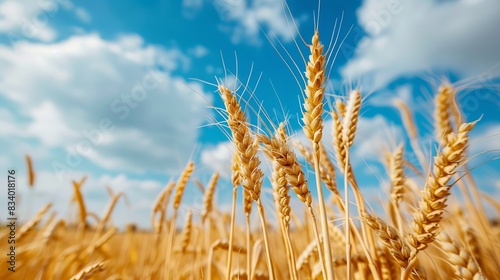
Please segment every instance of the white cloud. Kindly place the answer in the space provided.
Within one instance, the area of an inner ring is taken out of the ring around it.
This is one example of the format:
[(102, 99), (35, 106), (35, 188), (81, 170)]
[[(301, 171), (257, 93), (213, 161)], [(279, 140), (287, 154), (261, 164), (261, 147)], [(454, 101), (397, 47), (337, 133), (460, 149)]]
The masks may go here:
[(56, 39), (57, 33), (50, 25), (50, 21), (64, 9), (69, 10), (75, 8), (70, 0), (47, 1), (29, 0), (20, 0), (16, 1), (10, 0), (0, 2), (0, 33), (5, 33), (9, 36), (11, 40), (16, 41), (20, 39), (35, 39), (47, 42)]
[(92, 19), (90, 15), (85, 9), (81, 7), (77, 7), (76, 9), (75, 7), (75, 14), (79, 20), (80, 19), (82, 22), (86, 23), (90, 23)]
[(19, 46), (14, 50), (0, 45), (0, 93), (18, 108), (17, 117), (11, 116), (18, 130), (23, 131), (15, 135), (17, 144), (39, 139), (43, 147), (71, 148), (83, 154), (92, 162), (111, 170), (142, 172), (148, 171), (174, 172), (182, 168), (197, 141), (199, 126), (208, 119), (211, 113), (207, 107), (210, 97), (203, 89), (200, 83), (188, 81), (171, 73), (189, 67), (189, 58), (178, 49), (166, 49), (156, 46), (146, 45), (139, 36), (131, 35), (123, 36), (114, 41), (107, 41), (94, 34), (73, 37), (61, 42), (50, 44), (27, 43)]
[(68, 139), (78, 137), (77, 132), (68, 127), (64, 121), (64, 117), (56, 106), (51, 101), (44, 101), (39, 106), (35, 106), (30, 113), (33, 121), (26, 127), (26, 136), (38, 137), (45, 145), (52, 147), (62, 145), (64, 145)]
[[(165, 182), (145, 179), (133, 179), (124, 174), (118, 174), (114, 176), (105, 175), (98, 177), (88, 177), (81, 189), (88, 211), (101, 216), (111, 197), (107, 193), (106, 186), (111, 188), (115, 194), (119, 192), (123, 192), (130, 203), (129, 207), (124, 203), (123, 199), (118, 203), (113, 215), (113, 222), (117, 225), (122, 226), (129, 222), (134, 222), (144, 227), (151, 226), (148, 217), (153, 203)], [(17, 179), (18, 193), (22, 194), (22, 201), (18, 210), (21, 218), (27, 219), (32, 216), (47, 203), (53, 203), (52, 210), (56, 211), (61, 218), (70, 218), (70, 221), (75, 221), (76, 208), (74, 204), (69, 205), (74, 193), (71, 181), (70, 179), (60, 182), (55, 174), (51, 172), (42, 171), (36, 173), (36, 183), (33, 189), (28, 190), (26, 182), (25, 170), (19, 169)], [(85, 174), (81, 173), (75, 173), (73, 180), (81, 180)], [(0, 200), (6, 200), (6, 193), (0, 193)], [(142, 207), (135, 202), (143, 201)], [(88, 222), (95, 222), (89, 217)]]
[(393, 102), (396, 100), (400, 100), (409, 106), (413, 108), (417, 105), (413, 98), (413, 94), (411, 86), (407, 85), (404, 85), (399, 87), (392, 91), (384, 92), (377, 92), (377, 94), (372, 95), (368, 97), (367, 102), (374, 106), (381, 107), (394, 107)]
[(206, 56), (209, 52), (209, 51), (206, 47), (199, 45), (196, 46), (188, 50), (188, 53), (193, 56), (197, 58), (200, 58)]
[[(384, 149), (389, 149), (394, 147), (403, 141), (403, 136), (401, 128), (391, 122), (381, 114), (378, 114), (372, 117), (365, 117), (361, 115), (358, 120), (358, 123), (354, 143), (351, 149), (351, 158), (354, 164), (364, 164), (362, 160), (377, 161), (383, 156)], [(332, 120), (328, 120), (324, 122), (323, 137), (323, 142), (328, 151), (333, 153), (332, 126)], [(300, 141), (307, 146), (310, 147), (308, 138), (304, 134), (302, 130), (299, 130), (291, 141)], [(297, 151), (297, 156), (301, 153)]]
[(183, 0), (182, 3), (182, 4), (184, 8), (193, 9), (200, 9), (203, 5), (203, 0)]
[(400, 127), (390, 123), (386, 118), (381, 115), (377, 115), (372, 118), (361, 117), (358, 122), (358, 124), (355, 141), (353, 148), (353, 154), (352, 156), (354, 160), (358, 159), (371, 160), (379, 160), (383, 155), (384, 149), (389, 149), (394, 147), (403, 141), (403, 135)]
[(220, 143), (215, 146), (204, 149), (201, 154), (201, 163), (209, 168), (213, 171), (217, 171), (221, 176), (230, 177), (231, 173), (231, 163), (233, 152), (233, 143), (228, 141)]
[(481, 124), (481, 120), (471, 132), (470, 143), (470, 148), (469, 155), (473, 156), (478, 155), (479, 157), (474, 159), (474, 163), (481, 163), (485, 158), (490, 160), (496, 156), (497, 158), (500, 154), (500, 142), (497, 140), (500, 139), (500, 124), (496, 123), (494, 124)]
[[(370, 0), (365, 0), (358, 11), (358, 20), (363, 31), (368, 33), (368, 37), (360, 41), (354, 56), (342, 70), (344, 77), (351, 78), (368, 77), (376, 88), (382, 87), (397, 77), (435, 69), (441, 69), (452, 70), (464, 75), (470, 75), (485, 71), (499, 63), (500, 36), (498, 28), (500, 21), (496, 11), (500, 9), (500, 2), (493, 0), (484, 0), (472, 1), (468, 0), (448, 1), (406, 1), (388, 0), (384, 1)], [(352, 36), (358, 36), (361, 32), (355, 29)]]
[[(259, 35), (261, 31), (260, 28), (266, 31), (270, 37), (276, 36), (280, 39), (286, 42), (290, 41), (295, 37), (296, 33), (295, 28), (287, 23), (287, 19), (284, 10), (282, 0), (261, 0), (247, 1), (225, 0), (215, 0), (214, 5), (221, 19), (236, 25), (230, 27), (229, 29), (232, 34), (232, 41), (237, 44), (243, 40), (250, 43), (257, 44), (260, 42)], [(228, 30), (226, 26), (223, 30)], [(299, 24), (297, 19), (294, 20)]]

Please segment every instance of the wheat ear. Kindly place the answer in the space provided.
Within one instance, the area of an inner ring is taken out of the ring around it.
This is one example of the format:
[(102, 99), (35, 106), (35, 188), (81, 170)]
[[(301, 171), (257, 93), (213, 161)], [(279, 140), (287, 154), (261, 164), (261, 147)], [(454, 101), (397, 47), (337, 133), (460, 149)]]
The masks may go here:
[(379, 218), (376, 218), (366, 212), (362, 214), (362, 219), (379, 237), (381, 241), (395, 259), (402, 269), (406, 268), (410, 260), (415, 253), (415, 249), (408, 245), (404, 239), (400, 237), (396, 229), (388, 225), (383, 221)]
[(29, 187), (33, 187), (35, 182), (35, 174), (31, 157), (28, 155), (25, 156), (25, 157), (28, 174), (28, 183)]
[(399, 206), (403, 198), (405, 190), (406, 179), (404, 171), (404, 146), (400, 144), (396, 149), (389, 157), (388, 163), (389, 175), (392, 187), (390, 194), (390, 212), (392, 220), (396, 223), (398, 229), (402, 232), (403, 228), (399, 210)]
[(181, 252), (186, 252), (188, 246), (190, 241), (192, 229), (192, 212), (190, 209), (187, 213), (185, 220), (184, 228), (182, 233), (181, 246)]
[[(263, 173), (259, 166), (260, 160), (257, 155), (257, 151), (258, 141), (253, 136), (248, 127), (248, 124), (240, 105), (235, 96), (227, 87), (219, 84), (218, 88), (228, 114), (227, 122), (232, 134), (234, 144), (236, 148), (238, 163), (238, 168), (241, 180), (241, 184), (250, 194), (252, 198), (257, 204), (263, 232), (266, 251), (266, 258), (270, 279), (274, 280), (274, 275), (267, 234), (264, 209), (261, 200), (260, 195), (263, 177)], [(225, 278), (230, 278), (231, 261), (231, 257), (228, 257), (228, 271)]]
[[(295, 256), (290, 236), (290, 210), (291, 212), (289, 191), (290, 187), (286, 179), (286, 173), (282, 166), (277, 162), (273, 161), (272, 183), (273, 189), (273, 195), (280, 220), (280, 227), (282, 230), (282, 235), (284, 240), (287, 257), (288, 265), (291, 279), (298, 279), (297, 273), (296, 271)], [(276, 137), (281, 140), (283, 144), (287, 144), (286, 140), (287, 138), (284, 123), (281, 122), (276, 132)], [(267, 152), (269, 157), (273, 158), (272, 153)]]
[[(257, 136), (259, 140), (264, 146), (264, 150), (267, 155), (282, 168), (285, 173), (285, 179), (299, 199), (301, 201), (306, 205), (310, 218), (311, 216), (313, 230), (317, 241), (318, 251), (322, 253), (321, 246), (321, 239), (317, 227), (316, 219), (312, 205), (312, 197), (301, 165), (298, 161), (295, 154), (286, 141), (286, 137), (284, 137), (282, 133), (277, 133), (276, 136), (271, 139), (264, 135), (259, 135)], [(319, 254), (324, 270), (326, 276), (326, 266), (323, 258), (323, 254)]]
[(455, 276), (460, 279), (473, 280), (485, 279), (480, 272), (478, 264), (476, 262), (470, 255), (467, 251), (462, 248), (458, 247), (456, 243), (450, 238), (450, 236), (444, 233), (441, 233), (438, 238), (440, 245), (446, 255), (447, 255), (449, 263), (453, 266)]
[(450, 117), (451, 95), (454, 90), (451, 85), (442, 85), (439, 89), (436, 95), (435, 100), (435, 111), (434, 115), (435, 119), (435, 124), (436, 136), (439, 142), (442, 147), (446, 146), (447, 142), (447, 135), (454, 130), (453, 129), (450, 121)]
[(85, 175), (80, 182), (76, 181), (73, 181), (74, 192), (74, 196), (73, 199), (77, 202), (78, 208), (79, 221), (79, 225), (83, 233), (86, 227), (86, 221), (87, 213), (85, 204), (82, 193), (81, 192), (81, 187), (86, 180), (86, 176)]
[(309, 45), (310, 53), (305, 72), (307, 83), (305, 88), (304, 113), (302, 119), (304, 123), (303, 129), (306, 136), (311, 140), (313, 147), (314, 167), (316, 184), (320, 214), (321, 227), (323, 238), (323, 248), (326, 264), (326, 275), (323, 276), (329, 280), (334, 279), (333, 267), (328, 264), (332, 264), (332, 256), (328, 230), (328, 223), (320, 176), (320, 158), (319, 143), (321, 142), (323, 130), (324, 96), (326, 77), (325, 71), (326, 65), (326, 57), (323, 52), (324, 46), (320, 43), (318, 30), (315, 30), (311, 45)]
[(181, 203), (183, 194), (188, 181), (191, 176), (193, 172), (195, 167), (194, 162), (190, 161), (185, 168), (179, 179), (178, 179), (176, 191), (175, 191), (173, 204), (174, 210), (171, 220), (167, 240), (167, 257), (165, 258), (164, 269), (164, 273), (165, 277), (169, 278), (170, 276), (171, 269), (170, 269), (172, 253), (174, 234), (175, 236), (175, 228), (176, 228), (175, 224), (177, 217), (178, 209)]
[[(234, 153), (232, 160), (232, 181), (233, 185), (232, 192), (232, 207), (230, 224), (229, 241), (229, 247), (227, 259), (227, 265), (226, 278), (231, 274), (232, 264), (232, 259), (234, 236), (235, 227), (236, 207), (236, 203), (238, 186), (241, 184), (242, 178), (239, 166), (239, 162), (238, 153)], [(249, 191), (243, 188), (243, 192), (247, 192), (247, 195), (252, 199)]]
[[(171, 193), (175, 187), (175, 182), (169, 182), (164, 188), (158, 195), (154, 203), (153, 204), (152, 215), (151, 217), (154, 230), (158, 235), (162, 232), (164, 220), (166, 215), (166, 206), (168, 202)], [(158, 212), (159, 214), (160, 212), (159, 222), (157, 222), (155, 218)]]
[(203, 204), (203, 208), (201, 216), (202, 218), (202, 222), (204, 223), (207, 217), (210, 213), (212, 211), (213, 205), (213, 198), (216, 186), (219, 178), (219, 174), (217, 172), (213, 174), (207, 189), (204, 195)]
[(418, 132), (415, 121), (413, 115), (408, 106), (405, 102), (397, 98), (394, 102), (394, 106), (397, 108), (401, 115), (404, 127), (405, 127), (410, 139), (410, 143), (411, 147), (415, 153), (421, 166), (426, 169), (427, 165), (424, 155), (418, 141)]
[(187, 166), (183, 172), (178, 182), (177, 181), (177, 186), (176, 191), (174, 195), (174, 201), (173, 205), (176, 210), (178, 209), (181, 203), (184, 190), (186, 186), (187, 182), (192, 174), (194, 169), (194, 162), (189, 162)]
[(105, 262), (101, 261), (97, 261), (93, 263), (88, 265), (75, 275), (70, 278), (70, 280), (81, 280), (86, 279), (105, 269)]
[(452, 186), (448, 184), (451, 178), (456, 172), (456, 168), (464, 161), (466, 148), (468, 143), (468, 134), (476, 123), (464, 123), (459, 127), (458, 134), (450, 133), (447, 138), (447, 144), (437, 155), (434, 159), (434, 164), (433, 173), (427, 178), (423, 193), (423, 197), (420, 203), (420, 207), (414, 215), (413, 229), (413, 233), (409, 239), (410, 244), (418, 250), (423, 250), (434, 240), (439, 231), (439, 224), (445, 211), (447, 199), (450, 194), (450, 190)]

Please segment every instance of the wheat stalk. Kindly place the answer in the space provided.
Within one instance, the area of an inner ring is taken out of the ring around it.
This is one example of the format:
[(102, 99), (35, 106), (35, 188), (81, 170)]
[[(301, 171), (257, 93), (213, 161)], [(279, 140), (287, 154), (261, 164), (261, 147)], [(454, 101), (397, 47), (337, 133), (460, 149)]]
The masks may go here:
[[(306, 136), (312, 142), (313, 148), (314, 165), (316, 184), (320, 214), (320, 218), (322, 231), (322, 235), (325, 237), (323, 241), (323, 248), (326, 264), (332, 263), (332, 256), (328, 230), (328, 224), (322, 188), (320, 178), (320, 160), (321, 156), (319, 150), (319, 144), (322, 138), (323, 122), (322, 116), (324, 112), (323, 104), (326, 78), (325, 70), (326, 66), (326, 57), (323, 53), (324, 46), (320, 43), (318, 30), (315, 30), (311, 45), (309, 45), (310, 52), (309, 59), (306, 66), (306, 70), (305, 74), (307, 82), (305, 89), (304, 112), (302, 119), (304, 123), (303, 130)], [(326, 273), (322, 273), (326, 279), (330, 280), (334, 279), (333, 269), (331, 265), (326, 265)]]
[[(266, 258), (270, 279), (274, 279), (272, 261), (267, 235), (264, 209), (260, 198), (263, 176), (263, 172), (259, 167), (260, 161), (257, 155), (257, 151), (258, 141), (254, 138), (249, 129), (243, 112), (239, 103), (236, 98), (227, 87), (219, 84), (218, 88), (225, 106), (228, 116), (227, 123), (232, 132), (233, 140), (237, 152), (238, 170), (241, 180), (241, 185), (249, 192), (251, 196), (257, 203), (260, 218), (264, 237), (264, 241), (266, 249)], [(231, 252), (228, 258), (228, 271), (226, 275), (227, 279), (230, 275), (231, 263)]]
[(170, 270), (171, 262), (172, 252), (175, 229), (175, 224), (177, 217), (178, 209), (181, 203), (183, 194), (188, 181), (192, 174), (194, 170), (194, 162), (190, 161), (185, 168), (182, 173), (177, 183), (177, 187), (174, 196), (173, 206), (174, 208), (174, 212), (171, 219), (169, 231), (167, 239), (167, 256), (164, 263), (164, 273), (165, 277), (169, 278), (170, 276), (171, 268)]
[[(317, 227), (315, 215), (312, 206), (312, 199), (304, 173), (301, 165), (298, 161), (295, 154), (286, 141), (286, 138), (283, 133), (276, 133), (276, 136), (271, 139), (264, 135), (257, 135), (257, 137), (264, 146), (265, 153), (282, 168), (285, 174), (285, 179), (299, 199), (301, 201), (305, 204), (312, 221), (314, 233), (317, 240), (318, 251), (321, 251), (321, 239)], [(319, 254), (326, 274), (326, 269), (322, 254)]]

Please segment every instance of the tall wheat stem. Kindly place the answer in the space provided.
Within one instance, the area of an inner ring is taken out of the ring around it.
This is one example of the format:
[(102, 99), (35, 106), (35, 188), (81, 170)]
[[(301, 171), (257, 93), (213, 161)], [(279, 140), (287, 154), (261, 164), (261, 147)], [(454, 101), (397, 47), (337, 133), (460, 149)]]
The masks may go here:
[(229, 246), (227, 262), (226, 279), (230, 279), (231, 275), (232, 263), (232, 250), (234, 238), (234, 229), (236, 210), (237, 189), (237, 186), (233, 186), (233, 190), (231, 220), (230, 229), (229, 242)]
[(313, 147), (314, 151), (313, 155), (314, 159), (314, 164), (316, 185), (318, 194), (318, 201), (320, 210), (323, 241), (323, 249), (325, 257), (325, 262), (327, 277), (327, 279), (334, 279), (333, 268), (333, 261), (331, 253), (331, 248), (329, 235), (327, 215), (326, 214), (325, 204), (321, 182), (320, 175), (320, 167), (319, 169), (320, 159), (319, 147), (318, 143), (313, 143)]
[[(347, 262), (346, 266), (347, 272), (347, 278), (348, 280), (352, 279), (351, 256), (351, 247), (350, 241), (351, 237), (350, 232), (350, 214), (349, 195), (348, 182), (347, 175), (348, 177), (348, 172), (344, 172), (344, 184), (345, 206), (346, 204), (345, 211), (345, 225), (346, 247), (346, 258)], [(347, 170), (348, 166), (348, 162), (346, 159), (345, 164), (345, 169), (343, 170)], [(348, 150), (346, 152), (348, 155)]]
[(247, 275), (253, 275), (251, 267), (252, 256), (251, 243), (251, 228), (250, 217), (248, 214), (246, 217), (246, 237), (247, 257), (247, 264), (246, 262)]
[(257, 200), (257, 206), (259, 213), (263, 233), (265, 249), (266, 251), (266, 257), (269, 276), (269, 280), (273, 280), (275, 279), (272, 262), (270, 251), (270, 249), (267, 232), (267, 225), (264, 210), (261, 200), (260, 196)]

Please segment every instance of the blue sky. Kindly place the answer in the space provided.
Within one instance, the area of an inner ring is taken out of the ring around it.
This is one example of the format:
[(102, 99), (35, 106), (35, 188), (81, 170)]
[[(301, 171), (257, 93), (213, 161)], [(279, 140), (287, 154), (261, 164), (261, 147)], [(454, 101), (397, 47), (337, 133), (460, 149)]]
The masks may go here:
[[(131, 205), (120, 204), (115, 219), (119, 224), (131, 220), (147, 227), (152, 202), (163, 186), (178, 175), (189, 159), (196, 160), (195, 178), (206, 184), (215, 169), (227, 175), (228, 158), (231, 154), (227, 137), (215, 123), (223, 120), (213, 108), (223, 106), (213, 85), (218, 77), (231, 84), (233, 72), (255, 92), (238, 92), (256, 108), (261, 104), (275, 123), (288, 118), (289, 131), (298, 139), (302, 138), (300, 126), (301, 79), (298, 85), (293, 76), (302, 74), (304, 67), (300, 53), (307, 54), (307, 48), (300, 39), (311, 40), (317, 9), (316, 1), (288, 1), (291, 14), (283, 8), (281, 0), (217, 0), (149, 1), (3, 0), (0, 5), (0, 165), (3, 170), (14, 167), (19, 171), (19, 191), (23, 210), (27, 215), (51, 200), (62, 217), (75, 210), (68, 208), (72, 190), (70, 180), (90, 176), (83, 190), (90, 210), (100, 213), (109, 199), (105, 186), (127, 193)], [(387, 177), (380, 165), (382, 151), (407, 140), (398, 113), (391, 105), (395, 98), (403, 99), (415, 113), (421, 146), (429, 156), (435, 152), (437, 145), (432, 138), (432, 96), (441, 81), (449, 80), (465, 88), (458, 96), (467, 121), (482, 118), (474, 133), (470, 154), (488, 151), (471, 161), (471, 166), (478, 166), (473, 172), (484, 191), (498, 194), (500, 185), (498, 157), (500, 126), (499, 64), (500, 60), (500, 20), (497, 15), (500, 5), (496, 0), (417, 1), (344, 1), (322, 1), (319, 25), (322, 42), (327, 46), (333, 34), (345, 42), (332, 50), (339, 53), (331, 69), (327, 100), (331, 102), (336, 97), (345, 97), (349, 88), (359, 86), (366, 97), (353, 154), (359, 178), (368, 197), (378, 200), (385, 195)], [(25, 183), (24, 154), (32, 155), (37, 173), (36, 187), (30, 191)], [(198, 209), (202, 196), (194, 185), (186, 193), (185, 205)], [(218, 192), (221, 208), (229, 206), (229, 185), (222, 184)], [(329, 120), (326, 115), (325, 143), (329, 143)], [(252, 123), (257, 124), (256, 114), (248, 113)]]

